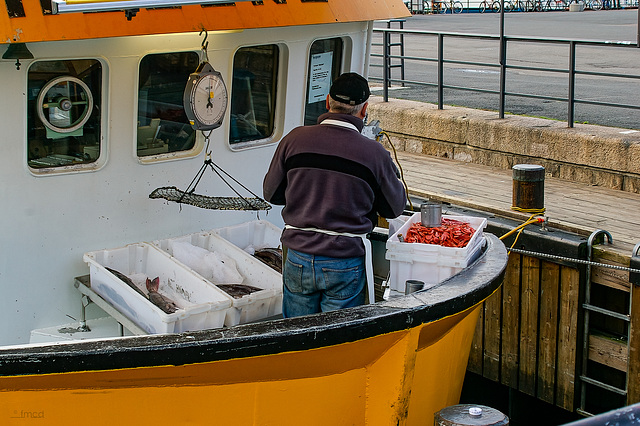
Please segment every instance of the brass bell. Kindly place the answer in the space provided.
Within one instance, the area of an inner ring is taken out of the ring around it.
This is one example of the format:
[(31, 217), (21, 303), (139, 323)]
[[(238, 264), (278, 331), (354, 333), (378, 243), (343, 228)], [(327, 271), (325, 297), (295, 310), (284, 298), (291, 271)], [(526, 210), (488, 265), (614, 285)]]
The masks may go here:
[(16, 59), (16, 69), (19, 70), (20, 68), (20, 59), (32, 59), (33, 57), (32, 53), (28, 49), (25, 43), (11, 43), (7, 48), (6, 52), (3, 54), (2, 59)]

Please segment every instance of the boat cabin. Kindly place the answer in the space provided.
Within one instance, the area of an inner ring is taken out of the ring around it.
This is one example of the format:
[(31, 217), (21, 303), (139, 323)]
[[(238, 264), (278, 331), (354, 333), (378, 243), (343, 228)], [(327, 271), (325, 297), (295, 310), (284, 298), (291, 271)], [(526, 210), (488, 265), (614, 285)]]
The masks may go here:
[[(261, 195), (261, 182), (279, 139), (294, 127), (315, 121), (324, 110), (324, 100), (332, 79), (344, 71), (366, 72), (373, 21), (408, 15), (400, 0), (311, 1), (307, 0), (223, 1), (59, 1), (21, 0), (0, 4), (0, 80), (2, 87), (1, 118), (3, 155), (1, 161), (3, 211), (0, 229), (4, 248), (0, 268), (0, 281), (3, 291), (1, 319), (5, 326), (0, 334), (0, 345), (28, 344), (32, 330), (73, 322), (81, 317), (81, 295), (73, 286), (74, 278), (89, 273), (83, 256), (86, 252), (182, 235), (263, 218), (281, 227), (278, 208), (268, 211), (204, 209), (148, 197), (155, 188), (176, 187), (185, 190), (208, 157), (245, 189), (208, 171), (198, 183), (197, 193), (215, 197), (235, 197), (239, 189), (242, 196)], [(206, 60), (212, 66), (225, 90), (220, 96), (218, 127), (205, 131), (194, 129), (184, 110), (183, 97), (189, 76)], [(105, 314), (90, 305), (87, 317)]]

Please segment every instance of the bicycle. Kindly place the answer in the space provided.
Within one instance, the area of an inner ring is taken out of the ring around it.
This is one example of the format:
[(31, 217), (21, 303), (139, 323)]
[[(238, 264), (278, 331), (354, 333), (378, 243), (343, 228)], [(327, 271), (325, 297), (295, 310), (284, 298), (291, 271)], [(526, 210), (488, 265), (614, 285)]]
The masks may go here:
[(484, 13), (487, 9), (491, 10), (491, 3), (486, 1), (487, 0), (483, 0), (479, 5), (479, 11), (480, 13)]
[(603, 0), (586, 0), (585, 3), (585, 9), (597, 10), (601, 10), (603, 6), (602, 1)]
[(565, 0), (548, 0), (546, 4), (546, 9), (544, 10), (567, 10), (569, 6), (568, 7), (568, 2)]
[(480, 3), (479, 8), (479, 13), (483, 13), (487, 10), (491, 11), (492, 12), (499, 12), (500, 10), (500, 1), (498, 0), (492, 0), (488, 1), (484, 0)]
[(534, 9), (533, 1), (531, 0), (521, 1), (523, 0), (516, 0), (514, 4), (514, 10), (516, 11), (529, 12), (533, 11)]
[[(499, 0), (495, 0), (488, 2), (484, 0), (479, 4), (479, 12), (484, 13), (487, 9), (493, 12), (500, 12), (501, 7), (501, 3)], [(505, 8), (505, 12), (510, 12), (516, 9), (515, 5), (509, 0), (504, 1)]]
[[(491, 3), (491, 10), (494, 12), (499, 13), (501, 9), (501, 2), (500, 0), (496, 0)], [(510, 12), (514, 10), (515, 8), (514, 4), (509, 0), (504, 0), (505, 13), (506, 12)]]
[[(424, 0), (420, 2), (416, 2), (415, 0), (405, 0), (404, 3), (407, 8), (413, 15), (413, 13), (417, 13), (430, 14), (431, 12), (431, 4), (430, 0)], [(423, 8), (413, 9), (414, 6), (419, 6), (421, 2)]]
[(464, 7), (461, 1), (457, 0), (450, 0), (446, 1), (445, 0), (441, 1), (433, 1), (433, 13), (453, 13), (457, 14), (463, 11)]

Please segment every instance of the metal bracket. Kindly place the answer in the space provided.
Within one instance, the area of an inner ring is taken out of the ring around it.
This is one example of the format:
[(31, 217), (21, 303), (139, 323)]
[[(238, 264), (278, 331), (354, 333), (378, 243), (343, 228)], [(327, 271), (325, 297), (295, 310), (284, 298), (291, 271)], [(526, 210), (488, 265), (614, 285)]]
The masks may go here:
[[(607, 231), (599, 229), (595, 231), (589, 236), (587, 244), (587, 261), (591, 262), (592, 256), (593, 246), (597, 237), (600, 235), (606, 236), (609, 244), (613, 244), (613, 240), (611, 234)], [(590, 284), (591, 274), (591, 267), (589, 266), (586, 272), (587, 286), (591, 285)]]
[(124, 10), (125, 16), (128, 21), (131, 21), (133, 17), (135, 17), (139, 11), (141, 9), (137, 8), (132, 8), (134, 9), (126, 9)]
[[(640, 242), (634, 248), (630, 259), (630, 263), (629, 267), (633, 269), (640, 269)], [(629, 282), (637, 286), (640, 286), (640, 273), (636, 272), (631, 272), (630, 270), (629, 275)]]
[(606, 236), (609, 244), (613, 244), (613, 239), (611, 235), (608, 231), (602, 230), (596, 230), (589, 236), (587, 246), (588, 244), (588, 256), (589, 260), (591, 260), (591, 256), (592, 248), (595, 242), (595, 239), (600, 235)]

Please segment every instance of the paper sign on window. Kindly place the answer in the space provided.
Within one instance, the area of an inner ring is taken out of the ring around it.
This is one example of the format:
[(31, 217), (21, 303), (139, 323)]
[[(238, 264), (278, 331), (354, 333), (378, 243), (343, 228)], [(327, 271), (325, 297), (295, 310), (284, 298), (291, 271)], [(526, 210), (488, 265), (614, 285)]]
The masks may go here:
[(324, 52), (326, 53), (315, 54), (311, 56), (311, 72), (309, 84), (309, 93), (308, 102), (309, 104), (325, 100), (329, 92), (331, 81), (332, 57), (334, 52)]

